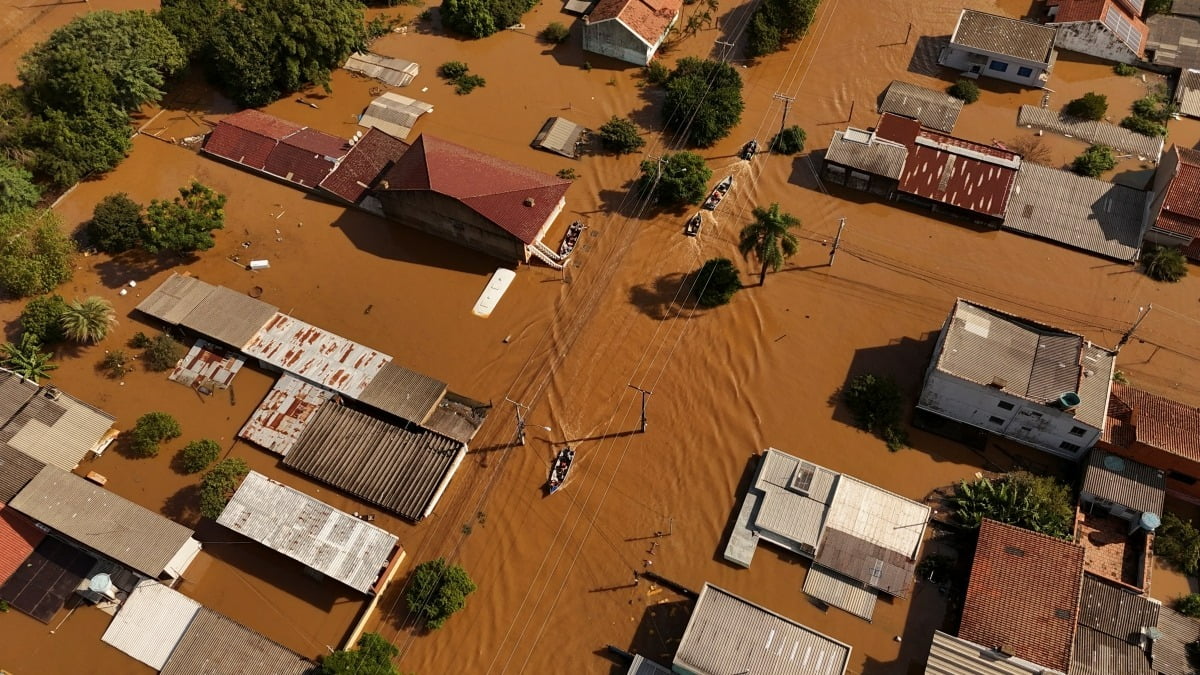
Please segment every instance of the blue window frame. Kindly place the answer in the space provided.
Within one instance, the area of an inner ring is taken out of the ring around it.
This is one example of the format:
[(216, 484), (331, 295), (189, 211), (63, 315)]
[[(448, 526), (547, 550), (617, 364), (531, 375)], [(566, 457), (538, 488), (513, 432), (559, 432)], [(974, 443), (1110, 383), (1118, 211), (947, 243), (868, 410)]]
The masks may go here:
[(1033, 74), (1033, 69), (1029, 67), (1020, 67), (1017, 72), (1018, 76), (1023, 77), (1028, 77)]
[(988, 66), (989, 70), (1000, 72), (1005, 72), (1008, 70), (1009, 64), (1005, 62), (997, 61), (991, 61)]

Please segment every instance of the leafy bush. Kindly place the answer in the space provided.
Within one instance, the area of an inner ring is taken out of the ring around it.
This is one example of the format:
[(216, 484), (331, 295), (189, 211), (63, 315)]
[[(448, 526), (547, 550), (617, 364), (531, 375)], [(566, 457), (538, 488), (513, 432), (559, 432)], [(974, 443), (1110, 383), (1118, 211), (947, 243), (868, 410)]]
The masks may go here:
[(653, 85), (660, 85), (666, 82), (670, 74), (670, 70), (660, 61), (655, 60), (646, 66), (645, 71), (645, 78), (647, 82)]
[(92, 220), (86, 224), (85, 231), (91, 243), (99, 249), (110, 254), (118, 253), (137, 247), (144, 236), (145, 224), (142, 206), (122, 192), (109, 195), (100, 201), (94, 209)]
[(397, 648), (377, 633), (363, 633), (359, 639), (355, 648), (351, 650), (338, 650), (324, 657), (321, 662), (321, 675), (399, 675), (391, 660), (400, 652)]
[(1173, 0), (1148, 0), (1145, 4), (1145, 16), (1149, 16), (1153, 14), (1168, 14), (1171, 12), (1173, 5)]
[(741, 77), (733, 66), (724, 62), (685, 57), (678, 61), (666, 84), (666, 96), (662, 109), (662, 119), (667, 130), (686, 134), (688, 142), (694, 146), (709, 147), (726, 136), (740, 121), (744, 106)]
[(1120, 126), (1136, 133), (1150, 137), (1158, 137), (1167, 135), (1167, 128), (1165, 124), (1141, 116), (1131, 115), (1122, 119)]
[(153, 200), (147, 210), (146, 220), (148, 224), (140, 245), (147, 251), (154, 254), (163, 251), (177, 253), (186, 253), (211, 249), (215, 244), (213, 231), (224, 228), (224, 208), (226, 197), (193, 179), (190, 184), (179, 189), (179, 196), (170, 201)]
[(20, 165), (10, 160), (0, 157), (0, 214), (11, 213), (33, 207), (41, 197), (41, 188), (34, 183), (32, 174)]
[(98, 368), (102, 371), (109, 377), (113, 379), (119, 379), (131, 371), (129, 355), (123, 350), (118, 349), (107, 352), (105, 356), (99, 363)]
[(452, 81), (468, 73), (470, 69), (466, 63), (458, 61), (449, 61), (438, 67), (438, 75), (444, 79)]
[(97, 296), (91, 296), (82, 301), (77, 299), (70, 302), (60, 316), (63, 332), (67, 338), (80, 343), (95, 343), (104, 339), (117, 322), (113, 306), (106, 300)]
[(820, 0), (764, 0), (756, 9), (747, 30), (746, 52), (749, 57), (755, 58), (781, 50), (788, 44), (802, 37), (806, 32), (813, 19)]
[(486, 37), (509, 26), (520, 23), (522, 15), (536, 4), (536, 0), (444, 0), (439, 11), (444, 25), (455, 32), (474, 38)]
[(1062, 539), (1069, 539), (1073, 533), (1074, 505), (1069, 488), (1048, 476), (1037, 476), (1024, 472), (1014, 472), (994, 480), (984, 477), (971, 482), (961, 481), (951, 501), (956, 522), (968, 529), (978, 529), (983, 518), (987, 518)]
[(1096, 121), (1103, 119), (1108, 107), (1106, 95), (1089, 92), (1080, 97), (1067, 103), (1064, 110), (1070, 116), (1085, 120)]
[(148, 369), (155, 372), (160, 372), (173, 369), (178, 361), (184, 354), (183, 345), (168, 335), (161, 334), (151, 339), (149, 346), (144, 350), (144, 361)]
[(1136, 67), (1123, 63), (1118, 63), (1114, 65), (1114, 70), (1115, 74), (1125, 77), (1134, 75), (1138, 72)]
[(1185, 520), (1170, 512), (1164, 514), (1161, 526), (1156, 530), (1153, 545), (1154, 553), (1163, 558), (1173, 567), (1189, 575), (1195, 575), (1200, 569), (1200, 533), (1193, 525), (1191, 520)]
[(696, 295), (699, 306), (709, 308), (720, 306), (729, 303), (735, 293), (743, 288), (737, 270), (732, 261), (726, 258), (714, 258), (705, 262), (696, 275), (696, 281), (691, 290)]
[(1148, 244), (1142, 253), (1141, 262), (1144, 272), (1155, 281), (1177, 282), (1188, 274), (1188, 265), (1184, 254), (1180, 248)]
[(790, 155), (793, 155), (803, 151), (806, 139), (806, 133), (800, 126), (794, 125), (784, 129), (775, 135), (770, 144), (771, 152)]
[(42, 345), (52, 344), (65, 339), (61, 323), (61, 318), (67, 308), (65, 300), (60, 295), (44, 295), (33, 298), (27, 302), (19, 318), (22, 335), (31, 335)]
[(454, 82), (455, 86), (455, 93), (459, 95), (464, 95), (468, 94), (476, 88), (486, 86), (486, 80), (481, 76), (474, 74), (467, 74), (457, 78)]
[(637, 126), (630, 120), (614, 116), (598, 128), (598, 135), (602, 145), (605, 149), (620, 154), (627, 154), (637, 151), (645, 145), (645, 139), (639, 134)]
[(1167, 122), (1175, 111), (1174, 107), (1164, 95), (1157, 91), (1135, 101), (1132, 105), (1132, 111), (1134, 116), (1143, 118), (1155, 122), (1163, 123)]
[(408, 610), (424, 620), (427, 629), (435, 630), (441, 627), (450, 616), (465, 607), (467, 596), (478, 588), (461, 566), (448, 564), (443, 557), (419, 565), (415, 568), (406, 596)]
[(1111, 148), (1103, 145), (1093, 145), (1075, 158), (1072, 164), (1072, 169), (1078, 174), (1091, 177), (1097, 177), (1116, 166), (1116, 161)]
[(1200, 618), (1200, 593), (1193, 593), (1178, 598), (1172, 603), (1175, 610), (1187, 616)]
[(707, 193), (707, 184), (713, 175), (701, 155), (685, 151), (666, 155), (657, 162), (646, 160), (641, 163), (642, 176), (639, 180), (639, 186), (643, 193), (653, 192), (654, 197), (658, 204), (666, 206), (676, 206), (701, 203)]
[(136, 457), (153, 457), (157, 455), (159, 450), (159, 445), (180, 436), (181, 428), (178, 422), (169, 414), (162, 412), (151, 412), (141, 416), (136, 422), (130, 433), (130, 450)]
[(976, 102), (980, 96), (980, 90), (978, 86), (974, 81), (964, 78), (958, 80), (947, 89), (947, 93), (954, 97), (964, 101), (967, 105)]
[(128, 346), (132, 348), (143, 349), (150, 347), (154, 342), (145, 333), (138, 331), (129, 339)]
[(206, 468), (218, 458), (221, 448), (217, 442), (209, 439), (202, 439), (189, 442), (179, 453), (178, 459), (179, 465), (185, 473), (190, 474), (198, 473)]
[(73, 276), (74, 243), (63, 234), (59, 217), (50, 210), (25, 210), (16, 213), (0, 214), (0, 295), (23, 297), (49, 292)]
[(34, 336), (27, 334), (22, 336), (18, 343), (8, 343), (0, 344), (0, 365), (34, 382), (51, 377), (48, 373), (58, 368), (57, 364), (50, 363), (52, 354), (42, 352), (40, 344)]
[(860, 427), (867, 431), (879, 435), (887, 444), (890, 451), (897, 451), (907, 444), (907, 435), (902, 423), (903, 407), (903, 399), (898, 385), (892, 377), (863, 374), (853, 378), (842, 393), (842, 397)]
[(566, 41), (570, 35), (570, 29), (562, 23), (556, 22), (552, 22), (538, 34), (540, 38), (549, 43), (556, 44), (560, 44)]
[(200, 495), (200, 510), (202, 515), (214, 520), (220, 516), (242, 480), (249, 472), (249, 466), (240, 458), (231, 457), (219, 462), (202, 477), (199, 491)]

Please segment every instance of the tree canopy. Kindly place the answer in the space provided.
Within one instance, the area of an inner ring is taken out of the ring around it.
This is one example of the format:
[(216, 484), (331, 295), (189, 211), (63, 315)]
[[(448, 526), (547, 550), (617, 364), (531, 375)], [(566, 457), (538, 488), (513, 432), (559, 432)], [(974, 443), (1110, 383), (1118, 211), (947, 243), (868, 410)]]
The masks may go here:
[(467, 596), (478, 588), (460, 565), (449, 565), (443, 557), (417, 565), (415, 569), (406, 595), (406, 599), (409, 610), (425, 621), (426, 628), (433, 630), (440, 628), (450, 616), (465, 607)]
[(75, 249), (73, 242), (63, 234), (58, 216), (50, 210), (25, 210), (7, 214), (0, 214), (0, 294), (17, 297), (24, 297), (49, 292), (73, 276), (72, 260)]
[(1077, 174), (1095, 178), (1116, 166), (1116, 160), (1110, 147), (1098, 144), (1091, 146), (1073, 160), (1072, 168)]
[(324, 657), (321, 662), (321, 674), (326, 675), (398, 675), (398, 671), (392, 663), (392, 659), (400, 652), (397, 648), (377, 633), (363, 633), (359, 639), (354, 649), (336, 651)]
[(137, 457), (152, 457), (158, 454), (160, 444), (179, 437), (182, 432), (180, 425), (172, 416), (164, 412), (150, 412), (139, 417), (130, 433), (131, 451)]
[(858, 426), (867, 431), (876, 434), (886, 442), (889, 450), (896, 451), (907, 445), (907, 434), (903, 426), (903, 399), (899, 386), (892, 377), (866, 373), (854, 377), (842, 392), (842, 397), (853, 415)]
[(212, 36), (225, 11), (231, 9), (228, 0), (162, 0), (161, 9), (156, 15), (174, 36), (185, 53), (191, 58), (205, 58), (212, 41)]
[(61, 323), (61, 318), (68, 306), (61, 295), (44, 295), (30, 299), (23, 309), (19, 318), (22, 335), (32, 335), (40, 343), (44, 345), (61, 341), (66, 338)]
[(655, 200), (658, 204), (666, 206), (678, 206), (686, 204), (696, 204), (702, 201), (707, 192), (707, 184), (713, 174), (700, 155), (685, 151), (664, 156), (659, 162), (646, 160), (641, 163), (642, 174), (639, 184), (644, 193), (652, 192)]
[(697, 298), (698, 306), (710, 308), (727, 304), (742, 287), (738, 272), (732, 261), (726, 258), (714, 258), (705, 262), (696, 275), (696, 281), (692, 288), (694, 294)]
[(178, 463), (183, 472), (189, 474), (198, 473), (206, 468), (219, 457), (221, 447), (216, 441), (209, 439), (199, 439), (190, 442), (181, 450), (178, 456)]
[(1155, 554), (1163, 558), (1173, 567), (1189, 575), (1194, 575), (1200, 571), (1200, 532), (1195, 527), (1190, 519), (1183, 519), (1171, 512), (1166, 512), (1163, 517), (1161, 526), (1156, 530), (1153, 547)]
[(1082, 97), (1069, 101), (1064, 108), (1064, 112), (1071, 116), (1090, 121), (1097, 121), (1103, 119), (1108, 109), (1107, 96), (1093, 92), (1087, 92)]
[(803, 36), (813, 19), (820, 0), (763, 0), (755, 11), (747, 30), (746, 52), (749, 57), (755, 58), (781, 50), (789, 43)]
[(106, 253), (115, 254), (137, 247), (145, 230), (145, 225), (142, 206), (122, 192), (106, 196), (94, 207), (92, 219), (84, 227), (90, 243)]
[(41, 197), (41, 189), (33, 183), (33, 175), (17, 163), (0, 157), (0, 214), (12, 213), (34, 206)]
[(149, 206), (146, 217), (146, 229), (140, 245), (151, 254), (166, 251), (177, 253), (185, 253), (213, 248), (214, 244), (213, 231), (224, 227), (224, 215), (223, 208), (227, 197), (194, 180), (189, 185), (179, 189), (180, 195), (171, 201), (155, 200)]
[(537, 0), (444, 0), (440, 9), (441, 18), (445, 26), (455, 32), (471, 38), (483, 38), (512, 25), (520, 23), (522, 15), (535, 5)]
[(744, 106), (741, 77), (729, 63), (686, 57), (678, 61), (665, 86), (667, 92), (662, 111), (664, 125), (669, 131), (683, 133), (692, 146), (709, 147), (726, 136), (740, 121)]
[(249, 472), (249, 467), (244, 460), (234, 457), (229, 457), (220, 462), (202, 476), (200, 490), (200, 510), (202, 515), (214, 520), (219, 517), (242, 481)]
[(1157, 281), (1176, 282), (1188, 275), (1188, 263), (1182, 250), (1178, 247), (1154, 245), (1150, 244), (1142, 252), (1141, 263), (1144, 271), (1148, 276)]
[(645, 145), (645, 141), (639, 133), (636, 125), (627, 119), (614, 116), (598, 128), (598, 133), (602, 146), (607, 150), (620, 154), (628, 154), (636, 151)]
[(800, 220), (791, 214), (781, 211), (778, 203), (772, 203), (769, 208), (755, 207), (753, 211), (754, 222), (744, 227), (739, 236), (739, 250), (743, 256), (749, 256), (752, 252), (761, 263), (759, 286), (764, 284), (767, 270), (778, 271), (786, 260), (795, 254), (799, 248), (798, 238), (789, 230), (800, 225)]
[(27, 142), (34, 155), (34, 168), (61, 187), (73, 184), (90, 174), (106, 172), (121, 162), (131, 147), (128, 115), (111, 104), (73, 114), (55, 109), (48, 109), (30, 125)]
[(1068, 487), (1055, 481), (1053, 477), (1032, 475), (1026, 472), (1014, 472), (993, 480), (985, 477), (970, 482), (962, 481), (950, 501), (954, 509), (955, 519), (960, 525), (973, 530), (978, 528), (984, 517), (1062, 539), (1069, 539), (1073, 528), (1074, 504)]

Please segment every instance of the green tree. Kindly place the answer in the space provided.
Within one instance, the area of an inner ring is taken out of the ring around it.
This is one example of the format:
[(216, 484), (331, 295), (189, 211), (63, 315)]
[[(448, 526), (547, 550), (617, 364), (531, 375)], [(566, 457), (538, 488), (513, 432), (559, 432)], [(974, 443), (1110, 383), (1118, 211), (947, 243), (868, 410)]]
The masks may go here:
[(441, 627), (450, 616), (465, 607), (467, 596), (478, 589), (461, 566), (448, 564), (444, 558), (438, 558), (418, 565), (414, 570), (406, 597), (409, 610), (423, 620), (427, 629), (435, 630)]
[(656, 85), (660, 85), (665, 84), (670, 75), (670, 71), (660, 60), (654, 60), (647, 65), (644, 72), (644, 77), (649, 84)]
[(200, 510), (202, 515), (214, 520), (219, 517), (242, 481), (249, 472), (249, 466), (241, 458), (231, 457), (220, 461), (202, 477), (200, 488)]
[(614, 116), (598, 128), (598, 135), (602, 145), (606, 149), (619, 154), (627, 154), (637, 151), (645, 145), (645, 141), (641, 136), (636, 125), (630, 120)]
[(539, 37), (546, 42), (553, 44), (560, 44), (566, 41), (570, 36), (570, 31), (568, 27), (559, 22), (553, 22), (548, 25), (539, 33)]
[(97, 343), (105, 338), (117, 321), (112, 305), (106, 300), (97, 296), (91, 296), (82, 301), (76, 299), (69, 303), (61, 315), (60, 320), (64, 335), (71, 340), (82, 343)]
[(160, 372), (174, 368), (177, 363), (184, 353), (183, 346), (176, 340), (167, 334), (161, 334), (151, 339), (144, 349), (144, 362), (147, 369), (156, 372)]
[(708, 308), (716, 307), (729, 303), (735, 293), (743, 288), (738, 271), (731, 260), (724, 258), (716, 258), (706, 261), (696, 275), (696, 280), (691, 292), (697, 297), (698, 306)]
[(1158, 137), (1167, 135), (1167, 126), (1163, 123), (1157, 122), (1145, 117), (1136, 115), (1131, 115), (1122, 119), (1120, 126), (1136, 133), (1150, 137)]
[[(784, 45), (781, 33), (778, 26), (772, 22), (766, 11), (756, 11), (752, 18), (747, 30), (746, 49), (747, 56), (751, 58), (758, 58), (782, 50)], [(766, 5), (765, 1), (760, 7)]]
[(44, 295), (33, 298), (27, 302), (19, 318), (22, 335), (32, 335), (41, 345), (49, 345), (65, 339), (61, 323), (61, 317), (67, 308), (65, 300), (59, 295)]
[(8, 159), (0, 158), (0, 214), (5, 214), (23, 210), (34, 206), (41, 197), (41, 188), (34, 184), (32, 174), (16, 163)]
[(975, 103), (980, 98), (980, 90), (978, 86), (974, 81), (964, 78), (958, 80), (946, 90), (950, 95), (963, 101), (967, 104)]
[(1106, 95), (1087, 92), (1082, 97), (1069, 101), (1064, 108), (1065, 114), (1081, 119), (1095, 121), (1102, 120), (1107, 112), (1108, 106)]
[(16, 213), (0, 214), (0, 294), (17, 297), (25, 297), (50, 291), (73, 276), (74, 243), (61, 231), (61, 222), (51, 210), (25, 210)]
[(27, 137), (34, 120), (34, 116), (22, 91), (8, 84), (0, 84), (0, 157), (24, 165), (32, 159), (32, 153), (26, 142)]
[(223, 228), (225, 196), (194, 180), (189, 185), (179, 189), (180, 195), (170, 202), (158, 200), (152, 201), (146, 215), (147, 229), (142, 241), (143, 248), (152, 253), (167, 251), (175, 253), (185, 253), (212, 248), (215, 243), (212, 232)]
[(1075, 158), (1072, 164), (1072, 169), (1078, 174), (1090, 177), (1097, 177), (1116, 166), (1116, 160), (1110, 147), (1102, 145), (1093, 145)]
[(680, 152), (666, 155), (657, 163), (646, 159), (641, 165), (642, 174), (639, 184), (644, 193), (652, 192), (657, 203), (666, 206), (676, 206), (701, 203), (707, 191), (707, 183), (713, 177), (702, 156), (689, 152)]
[(131, 147), (131, 132), (128, 115), (110, 103), (73, 114), (54, 109), (45, 110), (31, 125), (27, 135), (27, 145), (32, 150), (34, 168), (59, 186), (69, 186), (92, 174), (104, 173), (119, 164)]
[(191, 58), (205, 58), (210, 48), (215, 28), (220, 24), (223, 14), (231, 7), (227, 0), (161, 0), (161, 10), (155, 15), (176, 38), (183, 51)]
[(57, 364), (50, 363), (53, 354), (41, 352), (41, 345), (33, 335), (24, 334), (17, 344), (9, 342), (0, 345), (0, 365), (34, 382), (51, 377), (49, 373), (58, 368)]
[(453, 81), (462, 76), (468, 74), (469, 70), (468, 64), (460, 61), (450, 61), (444, 63), (439, 66), (438, 71), (439, 76), (447, 80)]
[(724, 62), (685, 57), (678, 61), (666, 84), (666, 96), (662, 111), (664, 125), (668, 131), (686, 133), (689, 144), (707, 148), (726, 136), (740, 121), (744, 107), (741, 78), (733, 66)]
[(145, 11), (96, 11), (80, 15), (64, 26), (53, 31), (47, 40), (39, 44), (23, 56), (19, 74), (36, 109), (51, 108), (76, 113), (114, 105), (122, 111), (132, 111), (145, 103), (159, 100), (163, 94), (162, 87), (166, 79), (186, 66), (186, 55), (176, 39), (162, 23)]
[(1180, 248), (1176, 247), (1148, 244), (1142, 253), (1141, 262), (1144, 271), (1148, 276), (1157, 281), (1176, 282), (1185, 277), (1188, 272), (1188, 267), (1186, 257)]
[(130, 433), (130, 450), (136, 457), (153, 457), (157, 455), (161, 444), (179, 437), (182, 432), (179, 423), (169, 414), (162, 412), (150, 412), (139, 417)]
[(338, 650), (324, 657), (321, 662), (321, 675), (400, 675), (391, 660), (400, 652), (397, 648), (377, 633), (363, 633), (359, 639), (355, 648), (351, 650)]
[(984, 517), (1062, 539), (1070, 539), (1073, 531), (1074, 507), (1069, 488), (1048, 476), (1037, 476), (1024, 472), (1015, 472), (993, 480), (985, 477), (969, 482), (961, 482), (950, 500), (956, 522), (968, 529), (977, 529)]
[(193, 474), (202, 471), (219, 458), (221, 448), (217, 442), (210, 439), (201, 439), (189, 442), (179, 453), (178, 459), (179, 465), (186, 474)]
[(805, 34), (813, 19), (820, 0), (763, 0), (756, 9), (747, 31), (747, 55), (753, 58), (780, 50)]
[(1200, 618), (1200, 593), (1193, 593), (1177, 598), (1173, 604), (1175, 610), (1186, 616)]
[(1154, 14), (1168, 14), (1171, 12), (1173, 5), (1173, 0), (1146, 0), (1144, 13), (1147, 17)]
[(784, 129), (774, 136), (770, 145), (771, 151), (782, 154), (793, 155), (803, 151), (806, 140), (806, 132), (799, 126), (794, 125)]
[(1189, 575), (1194, 575), (1200, 572), (1200, 533), (1193, 525), (1192, 521), (1183, 519), (1173, 513), (1164, 513), (1161, 526), (1156, 530), (1153, 547), (1155, 554), (1163, 558), (1173, 567)]
[(842, 397), (858, 425), (865, 430), (878, 435), (887, 443), (889, 450), (896, 451), (907, 445), (907, 435), (903, 425), (903, 397), (895, 380), (889, 376), (878, 376), (871, 374), (862, 374), (853, 378), (842, 392)]
[(145, 233), (146, 227), (142, 206), (128, 197), (125, 192), (107, 195), (94, 207), (92, 219), (86, 224), (85, 229), (89, 241), (98, 248), (106, 253), (115, 254), (137, 247)]
[(454, 31), (468, 37), (477, 38), (486, 37), (496, 32), (498, 28), (490, 7), (486, 0), (444, 0), (441, 6), (441, 15), (444, 25)]
[(739, 235), (739, 250), (744, 257), (748, 257), (752, 252), (761, 264), (759, 286), (764, 285), (768, 268), (777, 272), (786, 260), (794, 255), (799, 249), (798, 238), (789, 230), (800, 225), (800, 220), (791, 214), (781, 211), (778, 203), (772, 203), (769, 208), (755, 207), (752, 213), (756, 221), (743, 228)]

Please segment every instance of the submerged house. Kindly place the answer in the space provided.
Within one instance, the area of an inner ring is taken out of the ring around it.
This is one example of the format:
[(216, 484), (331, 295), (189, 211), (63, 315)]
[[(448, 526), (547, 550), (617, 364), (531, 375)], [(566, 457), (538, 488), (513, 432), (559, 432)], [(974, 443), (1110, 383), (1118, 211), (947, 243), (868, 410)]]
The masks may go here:
[(208, 137), (201, 151), (206, 154), (307, 190), (313, 190), (349, 151), (351, 146), (346, 140), (252, 109), (246, 109), (222, 119)]
[(679, 18), (682, 6), (682, 0), (601, 0), (584, 19), (583, 50), (643, 66), (648, 65), (666, 38), (669, 30)]
[(1122, 383), (1113, 383), (1104, 431), (1097, 446), (1115, 455), (1129, 459), (1165, 472), (1165, 488), (1168, 495), (1200, 504), (1200, 409)]
[(964, 8), (948, 45), (941, 52), (938, 60), (941, 65), (961, 71), (967, 78), (990, 77), (1026, 86), (1040, 88), (1045, 86), (1056, 59), (1055, 43), (1056, 28)]
[(1142, 0), (1060, 0), (1056, 3), (1050, 0), (1050, 17), (1046, 25), (1057, 27), (1056, 46), (1062, 49), (1128, 64), (1135, 63), (1144, 57), (1150, 29), (1140, 20)]
[(1148, 215), (1149, 227), (1145, 239), (1157, 244), (1181, 247), (1186, 255), (1193, 260), (1200, 260), (1200, 152), (1187, 148), (1174, 145), (1164, 155), (1153, 180), (1152, 197)]

